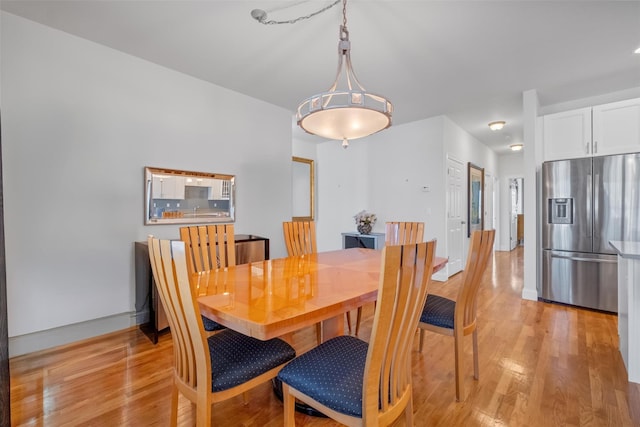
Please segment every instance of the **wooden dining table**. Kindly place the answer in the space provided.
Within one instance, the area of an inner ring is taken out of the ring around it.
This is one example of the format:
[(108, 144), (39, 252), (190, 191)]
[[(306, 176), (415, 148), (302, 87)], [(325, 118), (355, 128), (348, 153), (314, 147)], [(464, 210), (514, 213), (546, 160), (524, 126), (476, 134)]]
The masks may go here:
[[(362, 248), (352, 248), (262, 261), (192, 274), (191, 279), (198, 295), (197, 300), (203, 315), (227, 327), (249, 336), (264, 340), (282, 336), (322, 321), (324, 339), (344, 334), (344, 313), (377, 299), (382, 251)], [(447, 262), (446, 258), (435, 257), (434, 272), (443, 268)]]

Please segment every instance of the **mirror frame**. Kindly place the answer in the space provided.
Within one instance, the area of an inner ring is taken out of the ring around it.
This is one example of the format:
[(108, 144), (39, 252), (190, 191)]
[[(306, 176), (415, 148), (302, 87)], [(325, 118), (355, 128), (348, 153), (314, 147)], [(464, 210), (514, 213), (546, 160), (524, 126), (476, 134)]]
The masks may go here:
[[(151, 167), (144, 167), (144, 225), (173, 224), (223, 223), (235, 222), (235, 175), (188, 171)], [(155, 200), (176, 200), (177, 206), (181, 200), (188, 202), (189, 199), (176, 199), (169, 197), (162, 199), (151, 197), (154, 193), (153, 183), (155, 174), (164, 177), (172, 177), (188, 179), (192, 178), (196, 180), (209, 179), (214, 179), (223, 181), (229, 181), (228, 185), (221, 184), (221, 191), (223, 191), (222, 187), (228, 187), (224, 190), (227, 198), (220, 198), (220, 200), (228, 200), (228, 207), (221, 211), (224, 215), (220, 216), (216, 216), (204, 214), (203, 216), (191, 215), (184, 215), (184, 212), (176, 210), (176, 216), (158, 217), (153, 215), (155, 209), (157, 209)]]
[(292, 221), (313, 221), (315, 210), (315, 181), (314, 160), (293, 156), (292, 159)]
[(469, 162), (468, 165), (468, 237), (470, 237), (472, 232), (476, 230), (484, 230), (484, 169)]

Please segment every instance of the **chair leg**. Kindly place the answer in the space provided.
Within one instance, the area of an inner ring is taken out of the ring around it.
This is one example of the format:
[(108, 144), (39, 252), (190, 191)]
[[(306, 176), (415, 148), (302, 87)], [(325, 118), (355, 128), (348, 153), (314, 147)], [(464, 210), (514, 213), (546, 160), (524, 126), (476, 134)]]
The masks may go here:
[(179, 392), (177, 386), (174, 384), (172, 391), (171, 399), (171, 403), (170, 426), (172, 427), (177, 427), (178, 409)]
[(285, 383), (283, 383), (283, 393), (284, 415), (284, 427), (295, 427), (295, 398), (290, 394), (289, 390), (289, 386)]
[(408, 401), (407, 405), (405, 408), (405, 425), (408, 426), (414, 426), (413, 417), (412, 397), (410, 397)]
[(318, 322), (320, 323), (316, 323), (316, 331), (317, 343), (318, 345), (322, 343), (322, 323)]
[[(196, 399), (196, 427), (209, 427), (211, 424), (211, 409), (212, 403), (206, 396), (202, 396), (198, 395)], [(208, 391), (207, 394), (211, 394)]]
[(242, 393), (243, 400), (243, 404), (246, 405), (249, 403), (249, 396), (247, 391), (246, 391)]
[(347, 324), (349, 335), (350, 335), (352, 330), (351, 325), (351, 315), (350, 311), (347, 311), (346, 314)]
[(464, 393), (464, 385), (463, 354), (464, 350), (463, 341), (464, 336), (463, 336), (462, 332), (454, 331), (454, 342), (455, 364), (456, 397), (456, 401), (462, 401)]
[(479, 363), (478, 342), (478, 338), (477, 329), (474, 329), (473, 334), (472, 332), (473, 345), (473, 349), (474, 371), (474, 378), (479, 381)]
[(355, 331), (355, 335), (358, 336), (360, 328), (362, 315), (362, 307), (358, 307), (357, 312), (356, 324)]
[(423, 348), (424, 338), (424, 329), (420, 328), (419, 329), (419, 352), (422, 352)]

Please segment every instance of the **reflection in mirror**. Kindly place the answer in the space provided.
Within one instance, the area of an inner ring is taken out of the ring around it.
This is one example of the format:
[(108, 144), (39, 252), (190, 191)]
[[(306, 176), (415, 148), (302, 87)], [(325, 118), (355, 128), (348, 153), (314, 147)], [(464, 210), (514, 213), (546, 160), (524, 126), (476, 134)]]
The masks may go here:
[(484, 205), (483, 201), (484, 197), (484, 168), (481, 168), (469, 162), (468, 165), (468, 237), (470, 237), (473, 231), (484, 229)]
[(292, 220), (305, 221), (310, 221), (314, 220), (314, 189), (315, 185), (314, 172), (314, 160), (297, 157), (292, 157), (292, 203), (293, 207), (292, 214)]
[(145, 167), (145, 224), (206, 223), (217, 222), (222, 223), (235, 222), (235, 177), (231, 175), (184, 171), (158, 168)]

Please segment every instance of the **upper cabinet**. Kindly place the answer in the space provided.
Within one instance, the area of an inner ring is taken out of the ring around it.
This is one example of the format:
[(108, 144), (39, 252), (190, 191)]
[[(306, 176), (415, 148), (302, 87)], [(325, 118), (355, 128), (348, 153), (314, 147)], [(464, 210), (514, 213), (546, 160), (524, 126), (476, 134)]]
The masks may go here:
[(153, 177), (153, 187), (152, 198), (157, 199), (168, 199), (181, 200), (185, 198), (185, 177), (165, 176), (159, 175)]
[(558, 113), (543, 116), (544, 160), (553, 160), (635, 152), (640, 151), (640, 98)]
[(594, 150), (594, 155), (603, 155), (636, 152), (640, 151), (640, 98), (637, 98), (593, 107), (593, 115), (592, 126)]

